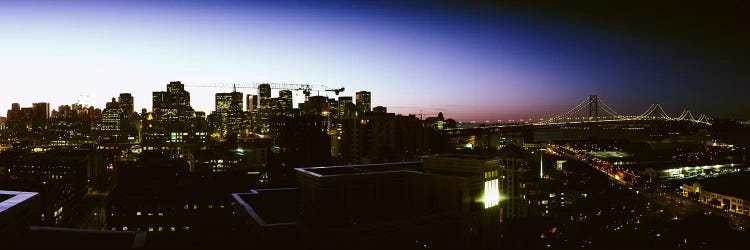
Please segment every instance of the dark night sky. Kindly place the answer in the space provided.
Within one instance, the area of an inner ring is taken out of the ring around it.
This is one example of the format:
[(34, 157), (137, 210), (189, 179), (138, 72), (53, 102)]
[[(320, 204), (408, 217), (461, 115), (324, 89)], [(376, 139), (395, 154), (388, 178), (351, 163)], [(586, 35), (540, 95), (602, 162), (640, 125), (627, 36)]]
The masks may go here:
[[(373, 105), (382, 105), (397, 113), (445, 112), (460, 120), (488, 120), (550, 117), (563, 112), (579, 103), (590, 94), (597, 94), (618, 112), (625, 114), (640, 114), (652, 103), (659, 102), (674, 116), (685, 108), (714, 117), (750, 118), (746, 97), (750, 59), (749, 4), (738, 1), (712, 1), (708, 4), (661, 1), (657, 4), (598, 1), (567, 3), (541, 2), (530, 4), (525, 1), (503, 3), (476, 1), (402, 2), (296, 1), (277, 1), (270, 3), (239, 1), (156, 1), (100, 2), (96, 1), (44, 2), (7, 1), (0, 3), (0, 55), (0, 85), (0, 107), (10, 107), (10, 103), (52, 102), (53, 106), (72, 103), (86, 95), (83, 101), (98, 107), (120, 92), (134, 92), (137, 107), (150, 107), (150, 92), (160, 90), (171, 80), (191, 82), (321, 82), (333, 86), (345, 85), (348, 96), (359, 90), (373, 91)], [(214, 89), (189, 89), (197, 110), (212, 111)]]

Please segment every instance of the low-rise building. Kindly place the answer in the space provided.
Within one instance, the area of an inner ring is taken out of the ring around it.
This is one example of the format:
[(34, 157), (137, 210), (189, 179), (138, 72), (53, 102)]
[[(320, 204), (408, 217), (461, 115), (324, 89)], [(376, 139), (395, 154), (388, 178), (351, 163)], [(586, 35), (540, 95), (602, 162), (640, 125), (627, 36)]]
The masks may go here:
[[(440, 248), (467, 248), (476, 249), (497, 247), (498, 233), (502, 215), (500, 207), (504, 197), (501, 193), (502, 160), (486, 156), (451, 155), (425, 156), (422, 161), (394, 163), (300, 168), (296, 169), (299, 189), (254, 190), (248, 193), (233, 193), (236, 209), (246, 223), (248, 234), (267, 246), (277, 246), (290, 243), (291, 239), (299, 239), (296, 246), (311, 249), (396, 247), (400, 249), (432, 246)], [(284, 208), (278, 214), (274, 208)]]
[(727, 176), (725, 177), (720, 177), (701, 183), (696, 182), (691, 185), (687, 184), (683, 184), (682, 188), (683, 196), (691, 198), (703, 203), (729, 212), (741, 214), (750, 214), (750, 192), (741, 185), (736, 185), (742, 181), (742, 176)]

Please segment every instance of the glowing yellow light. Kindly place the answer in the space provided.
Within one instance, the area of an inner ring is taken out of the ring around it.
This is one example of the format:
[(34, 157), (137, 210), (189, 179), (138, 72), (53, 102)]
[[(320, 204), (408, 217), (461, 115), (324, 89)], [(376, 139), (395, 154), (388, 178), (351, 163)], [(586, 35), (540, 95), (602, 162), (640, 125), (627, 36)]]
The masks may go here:
[(485, 181), (484, 193), (482, 199), (483, 204), (484, 202), (484, 208), (488, 208), (493, 207), (499, 204), (499, 202), (501, 199), (499, 191), (499, 185), (498, 179), (495, 179), (491, 180)]

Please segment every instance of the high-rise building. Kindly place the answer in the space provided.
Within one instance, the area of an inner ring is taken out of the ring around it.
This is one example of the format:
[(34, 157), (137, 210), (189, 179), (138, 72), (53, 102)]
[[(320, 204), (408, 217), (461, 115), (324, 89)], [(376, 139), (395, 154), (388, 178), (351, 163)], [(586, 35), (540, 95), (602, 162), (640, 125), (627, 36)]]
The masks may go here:
[(131, 93), (121, 93), (118, 98), (117, 102), (125, 115), (127, 117), (131, 116), (134, 112), (134, 99)]
[(10, 119), (16, 118), (13, 116), (17, 116), (20, 112), (21, 108), (19, 103), (12, 103), (12, 106), (10, 110), (8, 110), (7, 114), (7, 118)]
[(259, 104), (259, 109), (261, 110), (266, 109), (270, 107), (271, 92), (271, 88), (269, 84), (260, 84), (258, 87)]
[(232, 112), (242, 112), (242, 107), (243, 101), (242, 99), (243, 93), (239, 92), (233, 92), (229, 93), (216, 93), (215, 98), (215, 108), (216, 112), (221, 112), (225, 113)]
[(32, 120), (32, 125), (35, 131), (41, 130), (45, 128), (49, 120), (50, 112), (50, 103), (41, 102), (39, 103), (33, 103), (32, 106), (33, 111)]
[(242, 98), (244, 93), (237, 92), (236, 87), (232, 93), (217, 93), (215, 97), (216, 109), (212, 116), (212, 121), (211, 123), (214, 131), (223, 134), (229, 131), (237, 131), (240, 129), (241, 125), (245, 119), (244, 118), (242, 106), (243, 102)]
[(368, 112), (371, 111), (371, 93), (368, 91), (361, 91), (356, 93), (356, 104), (360, 113)]
[(102, 131), (120, 131), (121, 127), (121, 123), (124, 117), (123, 111), (120, 107), (120, 104), (112, 97), (112, 101), (107, 103), (105, 108), (102, 112), (102, 118), (101, 127), (100, 127)]
[(258, 87), (258, 98), (256, 115), (258, 132), (262, 134), (266, 134), (270, 131), (271, 97), (271, 88), (269, 84), (260, 84)]
[(292, 91), (290, 90), (283, 90), (279, 91), (279, 98), (282, 104), (282, 111), (286, 113), (291, 112), (291, 111), (293, 107), (293, 98)]
[(257, 97), (257, 95), (252, 95), (248, 94), (246, 97), (246, 111), (252, 113), (257, 106), (256, 102), (255, 104)]
[(168, 83), (166, 91), (153, 92), (152, 103), (153, 112), (158, 120), (173, 120), (186, 121), (194, 116), (194, 111), (190, 104), (190, 93), (184, 90), (184, 85), (178, 81)]
[(341, 119), (343, 119), (349, 116), (350, 115), (346, 112), (347, 110), (347, 104), (352, 103), (353, 103), (353, 100), (351, 96), (340, 96), (338, 100), (338, 106), (337, 110)]

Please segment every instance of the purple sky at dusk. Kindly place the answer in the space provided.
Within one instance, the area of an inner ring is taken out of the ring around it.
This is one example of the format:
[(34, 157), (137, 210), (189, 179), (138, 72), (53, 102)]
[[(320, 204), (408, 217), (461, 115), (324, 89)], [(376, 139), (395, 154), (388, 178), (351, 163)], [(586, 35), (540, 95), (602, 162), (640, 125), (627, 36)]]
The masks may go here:
[[(484, 8), (480, 5), (442, 6), (350, 3), (301, 4), (294, 2), (267, 4), (249, 2), (147, 1), (109, 2), (89, 1), (56, 2), (2, 1), (0, 7), (0, 110), (8, 109), (14, 101), (28, 107), (33, 102), (50, 102), (53, 107), (77, 102), (102, 107), (111, 98), (125, 92), (134, 93), (136, 109), (151, 108), (151, 91), (164, 91), (169, 81), (179, 80), (187, 84), (246, 82), (286, 82), (323, 84), (333, 87), (347, 87), (342, 96), (353, 96), (356, 91), (371, 90), (373, 106), (382, 105), (399, 114), (441, 112), (460, 121), (540, 118), (562, 113), (584, 100), (590, 94), (597, 94), (616, 110), (624, 114), (639, 114), (652, 103), (661, 102), (668, 112), (679, 114), (683, 107), (714, 117), (750, 118), (744, 95), (736, 91), (748, 83), (746, 53), (729, 59), (726, 52), (711, 50), (712, 43), (679, 43), (681, 32), (665, 38), (640, 30), (641, 24), (596, 22), (530, 9), (504, 6)], [(214, 93), (231, 90), (188, 87), (195, 110), (212, 112)], [(247, 94), (256, 94), (256, 90), (243, 90)], [(303, 99), (300, 94), (295, 96), (296, 103)]]

